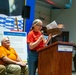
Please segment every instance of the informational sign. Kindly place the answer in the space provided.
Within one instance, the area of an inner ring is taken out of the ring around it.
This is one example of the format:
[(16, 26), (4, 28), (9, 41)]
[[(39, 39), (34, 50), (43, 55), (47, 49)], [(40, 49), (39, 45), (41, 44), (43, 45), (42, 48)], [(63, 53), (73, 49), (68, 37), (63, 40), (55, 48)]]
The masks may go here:
[(27, 60), (27, 37), (26, 39), (27, 33), (25, 32), (16, 32), (8, 31), (4, 31), (3, 33), (3, 37), (9, 37), (11, 45), (11, 47), (13, 47), (24, 62), (25, 61)]
[(67, 45), (58, 45), (58, 51), (62, 51), (71, 52), (73, 51), (73, 46)]

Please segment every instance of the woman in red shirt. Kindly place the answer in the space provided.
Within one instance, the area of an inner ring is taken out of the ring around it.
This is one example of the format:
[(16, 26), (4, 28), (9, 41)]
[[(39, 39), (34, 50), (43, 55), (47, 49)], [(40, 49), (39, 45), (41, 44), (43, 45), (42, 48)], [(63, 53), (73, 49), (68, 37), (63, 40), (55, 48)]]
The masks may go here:
[(29, 46), (28, 56), (28, 61), (29, 71), (29, 75), (35, 75), (36, 70), (38, 65), (38, 54), (37, 50), (45, 46), (46, 46), (46, 44), (50, 41), (51, 37), (51, 33), (48, 37), (46, 41), (44, 38), (44, 36), (41, 32), (42, 27), (43, 23), (40, 19), (37, 19), (33, 21), (33, 25), (31, 30), (28, 34), (27, 38), (28, 48)]

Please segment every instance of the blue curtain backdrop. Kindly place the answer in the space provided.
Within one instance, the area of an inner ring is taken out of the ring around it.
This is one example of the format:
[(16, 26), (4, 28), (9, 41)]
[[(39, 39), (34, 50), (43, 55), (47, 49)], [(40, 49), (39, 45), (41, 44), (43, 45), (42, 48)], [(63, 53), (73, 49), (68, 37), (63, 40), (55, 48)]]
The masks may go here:
[(26, 19), (25, 28), (25, 32), (27, 32), (28, 33), (32, 25), (33, 19), (34, 21), (35, 11), (35, 6), (36, 0), (27, 0), (26, 2), (26, 6), (30, 6), (30, 19)]

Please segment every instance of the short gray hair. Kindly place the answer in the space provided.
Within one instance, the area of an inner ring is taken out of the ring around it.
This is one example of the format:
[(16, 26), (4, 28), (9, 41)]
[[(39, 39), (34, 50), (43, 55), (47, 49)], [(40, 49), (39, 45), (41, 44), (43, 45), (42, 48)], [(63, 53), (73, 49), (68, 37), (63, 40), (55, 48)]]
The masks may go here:
[(1, 46), (3, 43), (5, 38), (8, 38), (9, 40), (9, 37), (4, 37), (1, 41)]
[(34, 29), (34, 26), (38, 24), (39, 22), (44, 23), (39, 19), (35, 19), (32, 24), (32, 28), (30, 30)]
[(42, 23), (43, 22), (39, 19), (35, 19), (33, 22), (33, 26), (34, 26), (40, 22)]

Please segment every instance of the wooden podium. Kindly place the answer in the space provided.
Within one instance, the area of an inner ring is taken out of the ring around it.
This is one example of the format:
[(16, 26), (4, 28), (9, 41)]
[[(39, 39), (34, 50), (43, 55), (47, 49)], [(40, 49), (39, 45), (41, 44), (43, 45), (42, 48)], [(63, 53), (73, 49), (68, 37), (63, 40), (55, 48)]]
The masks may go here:
[(38, 59), (38, 75), (71, 75), (72, 73), (72, 53), (73, 47), (72, 43), (66, 42), (56, 42), (52, 44), (37, 51), (39, 52)]

